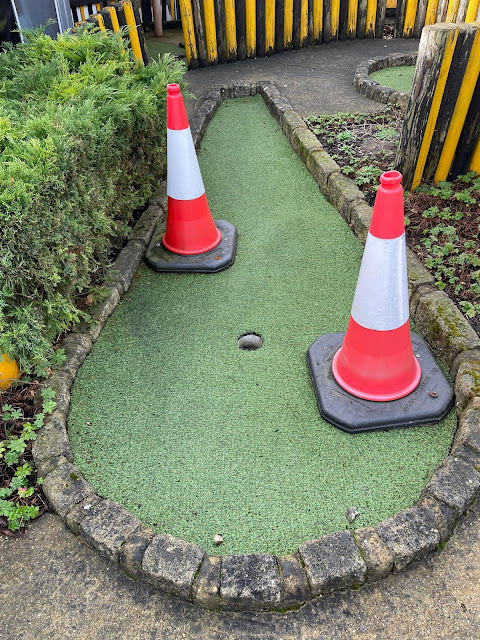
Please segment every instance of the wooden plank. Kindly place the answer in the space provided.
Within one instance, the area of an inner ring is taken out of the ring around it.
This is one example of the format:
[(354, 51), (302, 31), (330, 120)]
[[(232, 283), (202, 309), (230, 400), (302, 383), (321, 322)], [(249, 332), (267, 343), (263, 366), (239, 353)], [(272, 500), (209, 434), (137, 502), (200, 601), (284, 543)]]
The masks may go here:
[(256, 39), (257, 57), (265, 57), (265, 0), (257, 0), (256, 5), (256, 22), (257, 24)]
[(456, 17), (457, 19), (457, 15), (459, 4), (459, 0), (449, 0), (448, 2), (447, 11), (445, 19), (445, 22), (457, 22)]
[(477, 15), (480, 10), (480, 0), (469, 0), (469, 3), (465, 19), (465, 22), (473, 22), (479, 19)]
[(236, 31), (237, 41), (237, 54), (238, 60), (242, 60), (246, 59), (246, 9), (245, 0), (235, 0)]
[(217, 64), (218, 60), (216, 30), (215, 17), (214, 0), (203, 0), (203, 4), (205, 27), (205, 31), (207, 55), (209, 64), (212, 65)]
[(375, 34), (375, 29), (377, 6), (377, 0), (367, 0), (367, 6), (366, 25), (365, 34), (367, 38), (373, 38)]
[(315, 44), (314, 42), (313, 31), (313, 8), (314, 0), (308, 0), (308, 45), (311, 46)]
[(208, 58), (206, 46), (206, 39), (204, 22), (203, 11), (203, 3), (199, 0), (192, 0), (192, 7), (194, 24), (195, 36), (197, 47), (198, 59), (200, 67), (208, 66)]
[(348, 7), (347, 30), (347, 39), (356, 39), (357, 35), (357, 22), (358, 4), (358, 0), (349, 0)]
[(441, 23), (445, 22), (446, 15), (448, 7), (448, 1), (450, 0), (439, 0), (437, 12), (436, 22)]
[[(367, 0), (359, 0), (358, 4), (357, 19), (357, 39), (364, 39), (366, 32), (366, 26), (367, 4)], [(401, 4), (404, 0), (398, 0)], [(398, 4), (397, 6), (397, 12), (398, 10)]]
[(457, 147), (449, 178), (453, 179), (468, 172), (477, 144), (480, 143), (480, 78), (478, 78), (476, 85), (471, 101), (470, 106), (460, 138)]
[(237, 59), (237, 46), (236, 23), (235, 0), (225, 0), (224, 6), (225, 8), (225, 24), (226, 36), (227, 58), (227, 62), (235, 62)]
[(339, 24), (338, 39), (343, 41), (347, 38), (348, 26), (348, 20), (349, 4), (350, 4), (349, 0), (340, 0), (339, 17)]
[(387, 0), (377, 0), (377, 9), (375, 29), (375, 38), (383, 38), (383, 34), (385, 18), (385, 14), (386, 10)]
[(275, 22), (276, 4), (275, 0), (265, 0), (265, 52), (267, 56), (273, 55), (275, 52)]
[(418, 0), (407, 0), (406, 4), (404, 21), (403, 30), (403, 38), (409, 38), (413, 37), (413, 33), (415, 24), (415, 20), (417, 11)]
[(474, 171), (479, 174), (480, 174), (480, 138), (479, 138), (477, 143), (472, 157), (470, 163), (469, 169), (470, 171)]
[(294, 49), (300, 49), (300, 36), (301, 14), (301, 10), (302, 0), (293, 0), (293, 45)]
[(284, 0), (284, 49), (293, 49), (293, 17), (294, 11), (293, 4), (293, 0)]
[(257, 42), (259, 30), (258, 23), (257, 24), (259, 6), (263, 2), (264, 5), (265, 0), (245, 0), (246, 20), (246, 54), (248, 58), (255, 58), (257, 53)]
[(417, 62), (412, 85), (412, 90), (405, 116), (395, 162), (395, 166), (403, 175), (404, 189), (416, 188), (421, 180), (426, 160), (441, 104), (457, 39), (457, 28), (453, 25), (442, 25), (436, 24), (424, 28), (419, 46)]
[(395, 38), (403, 37), (403, 31), (405, 15), (405, 12), (407, 0), (397, 0), (397, 4), (395, 18), (395, 25), (394, 34)]
[(331, 0), (331, 22), (330, 26), (331, 32), (331, 40), (338, 40), (339, 23), (340, 5), (340, 0)]
[(469, 6), (469, 0), (460, 0), (456, 18), (456, 23), (466, 22), (466, 17)]
[(141, 0), (142, 17), (142, 21), (144, 28), (150, 27), (153, 22), (152, 7), (151, 0)]
[(224, 0), (215, 0), (214, 4), (216, 32), (218, 63), (226, 63), (227, 61), (226, 27), (225, 24), (225, 7)]
[(313, 44), (319, 44), (322, 42), (323, 22), (323, 0), (313, 0)]
[(468, 50), (468, 60), (465, 68), (463, 68), (463, 56), (458, 71), (455, 67), (456, 74), (461, 75), (462, 79), (453, 113), (450, 120), (447, 133), (442, 146), (442, 151), (435, 172), (434, 181), (446, 180), (449, 174), (462, 131), (480, 73), (480, 28), (473, 23), (459, 25), (459, 39), (464, 32), (464, 48)]
[(418, 0), (418, 3), (413, 35), (416, 38), (420, 38), (422, 30), (425, 25), (425, 22), (427, 10), (428, 0)]
[(301, 0), (301, 7), (300, 12), (301, 10), (300, 21), (300, 46), (304, 47), (308, 46), (308, 0)]
[(196, 69), (199, 65), (195, 34), (193, 18), (193, 11), (191, 3), (191, 0), (179, 0), (182, 25), (187, 62), (189, 69)]
[(275, 53), (283, 53), (285, 47), (284, 32), (284, 4), (283, 0), (275, 0)]
[(425, 20), (425, 26), (431, 25), (436, 23), (436, 19), (437, 15), (439, 0), (428, 0), (426, 15)]

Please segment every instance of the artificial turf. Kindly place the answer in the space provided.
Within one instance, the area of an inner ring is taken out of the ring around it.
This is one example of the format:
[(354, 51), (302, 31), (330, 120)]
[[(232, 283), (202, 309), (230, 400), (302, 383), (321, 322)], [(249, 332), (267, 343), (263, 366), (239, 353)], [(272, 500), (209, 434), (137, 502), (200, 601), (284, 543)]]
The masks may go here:
[(409, 93), (411, 91), (415, 68), (415, 66), (402, 66), (398, 67), (390, 67), (371, 73), (369, 77), (378, 82), (380, 85), (389, 87), (399, 92)]
[(186, 50), (172, 43), (167, 42), (163, 42), (149, 38), (146, 41), (146, 45), (149, 58), (157, 60), (159, 55), (162, 56), (167, 53), (170, 53), (176, 56), (184, 56)]
[[(414, 503), (427, 480), (449, 449), (455, 426), (454, 414), (437, 426), (348, 435), (324, 422), (319, 415), (306, 364), (305, 351), (322, 333), (346, 330), (363, 247), (321, 193), (259, 97), (224, 101), (208, 128), (198, 155), (213, 216), (236, 224), (239, 236), (235, 264), (218, 274), (157, 274), (142, 266), (80, 371), (73, 388), (69, 433), (77, 465), (100, 494), (118, 501), (150, 527), (197, 543), (213, 554), (293, 551), (300, 543), (349, 526), (344, 511), (354, 505), (360, 514), (351, 526), (368, 526)], [(236, 340), (247, 331), (261, 334), (265, 345), (257, 351), (240, 351)], [(213, 535), (223, 534), (224, 545), (214, 547)]]

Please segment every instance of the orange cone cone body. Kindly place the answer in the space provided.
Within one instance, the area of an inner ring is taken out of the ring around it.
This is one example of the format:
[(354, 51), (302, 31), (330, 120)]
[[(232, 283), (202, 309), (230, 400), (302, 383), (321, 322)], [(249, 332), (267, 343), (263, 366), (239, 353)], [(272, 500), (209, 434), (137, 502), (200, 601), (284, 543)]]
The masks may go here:
[(421, 378), (420, 366), (413, 353), (410, 336), (403, 201), (402, 176), (398, 171), (389, 171), (381, 176), (368, 235), (353, 303), (350, 321), (341, 349), (335, 354), (332, 364), (332, 372), (338, 384), (352, 395), (372, 401), (390, 401), (406, 396), (415, 389)]
[(221, 242), (221, 234), (215, 224), (209, 208), (194, 146), (183, 100), (178, 84), (168, 84), (167, 89), (167, 183), (168, 209), (166, 230), (162, 240), (164, 247), (175, 254), (192, 255), (204, 253), (216, 247)]

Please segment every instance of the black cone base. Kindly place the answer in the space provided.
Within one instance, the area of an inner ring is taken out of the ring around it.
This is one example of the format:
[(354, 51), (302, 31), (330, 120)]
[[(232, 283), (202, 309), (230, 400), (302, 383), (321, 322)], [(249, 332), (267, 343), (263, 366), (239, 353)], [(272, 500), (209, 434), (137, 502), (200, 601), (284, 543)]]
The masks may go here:
[(339, 386), (332, 374), (331, 363), (336, 352), (342, 346), (345, 333), (325, 334), (313, 343), (307, 353), (307, 359), (319, 409), (323, 418), (338, 428), (349, 433), (367, 432), (377, 430), (388, 430), (394, 428), (435, 424), (447, 415), (453, 403), (453, 390), (432, 355), (425, 340), (411, 331), (411, 339), (414, 353), (421, 365), (422, 375), (420, 383), (413, 392), (401, 399), (384, 402), (369, 401), (355, 397)]
[(183, 255), (172, 253), (165, 248), (162, 242), (162, 237), (166, 228), (166, 222), (160, 223), (155, 230), (145, 255), (145, 260), (148, 266), (158, 272), (191, 272), (208, 273), (217, 272), (227, 268), (234, 262), (236, 249), (237, 233), (235, 226), (224, 220), (214, 220), (216, 227), (220, 230), (222, 237), (221, 242), (213, 249), (205, 253), (192, 255)]

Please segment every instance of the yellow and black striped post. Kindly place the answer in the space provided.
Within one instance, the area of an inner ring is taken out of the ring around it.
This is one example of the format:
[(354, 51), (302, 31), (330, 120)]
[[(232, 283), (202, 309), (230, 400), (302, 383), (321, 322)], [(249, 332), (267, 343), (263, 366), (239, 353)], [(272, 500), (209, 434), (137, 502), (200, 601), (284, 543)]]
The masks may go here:
[(465, 24), (442, 23), (425, 27), (422, 33), (412, 91), (408, 106), (397, 153), (396, 166), (404, 175), (404, 187), (415, 189), (423, 179), (445, 180), (458, 170), (462, 170), (474, 163), (478, 135), (480, 128), (479, 103), (480, 89), (478, 89), (480, 70), (480, 23)]

